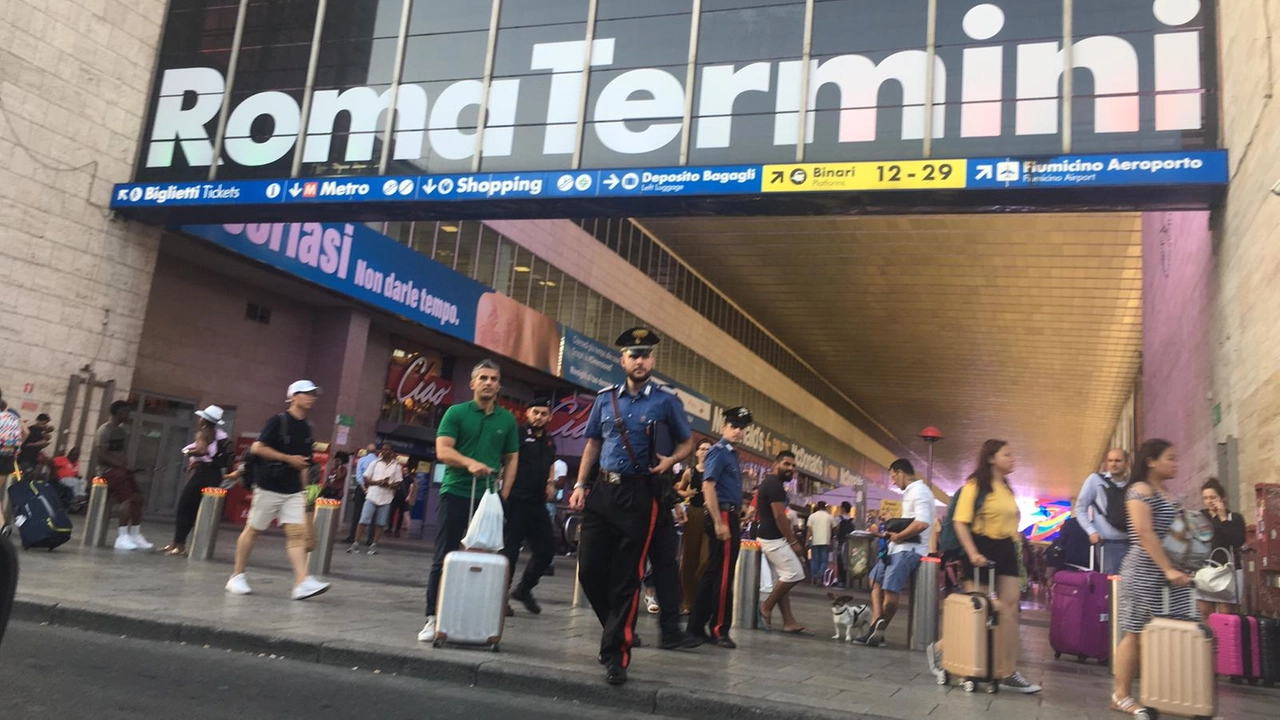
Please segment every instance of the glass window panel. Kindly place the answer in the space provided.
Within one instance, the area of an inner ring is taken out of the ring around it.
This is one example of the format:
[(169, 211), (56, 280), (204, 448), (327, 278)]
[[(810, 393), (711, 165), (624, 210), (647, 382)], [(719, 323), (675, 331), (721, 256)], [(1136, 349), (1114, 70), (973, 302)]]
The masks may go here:
[(497, 288), (497, 277), (498, 263), (500, 255), (499, 244), (503, 238), (482, 224), (477, 222), (477, 231), (476, 252), (474, 277), (482, 283), (501, 292), (507, 292), (505, 287)]
[[(476, 273), (475, 266), (480, 224), (474, 221), (459, 222), (457, 234), (458, 238), (454, 270), (474, 279), (478, 279)], [(480, 281), (487, 285), (493, 281), (491, 277), (486, 281)]]
[(585, 22), (588, 15), (589, 0), (503, 0), (499, 18), (500, 28), (545, 25), (575, 22)]
[(921, 157), (923, 150), (927, 60), (926, 56), (928, 0), (901, 0), (891, 3), (880, 0), (826, 0), (815, 3), (813, 58), (816, 68), (810, 75), (810, 137), (805, 157), (816, 160), (859, 160)]
[[(742, 8), (711, 11), (704, 7), (700, 28), (692, 142), (690, 153), (690, 164), (727, 164), (764, 161), (784, 162), (794, 159), (796, 145), (774, 145), (776, 102), (779, 74), (776, 70), (778, 61), (797, 60), (802, 56), (805, 3), (778, 3), (762, 6), (757, 2), (725, 2), (716, 6)], [(792, 79), (797, 93), (799, 76), (797, 71)], [(784, 122), (796, 121), (785, 113)]]
[(666, 15), (691, 14), (693, 0), (645, 0), (641, 3), (634, 0), (598, 0), (597, 17), (599, 21), (641, 17), (650, 17)]
[[(934, 139), (933, 156), (941, 158), (1061, 153), (1059, 105), (1062, 27), (1062, 0), (1024, 0), (1017, 3), (1001, 3), (998, 14), (966, 3), (941, 2), (938, 9), (937, 54), (947, 69), (944, 137)], [(1017, 102), (1019, 55), (1026, 57), (1025, 63), (1044, 75), (1045, 81), (1029, 84), (1030, 95)], [(973, 40), (969, 32), (986, 39)], [(966, 96), (966, 74), (970, 78)]]
[(511, 281), (508, 293), (516, 301), (527, 305), (530, 286), (532, 282), (533, 263), (533, 255), (527, 250), (508, 241), (504, 245), (513, 246), (513, 263), (511, 267)]
[[(249, 2), (234, 88), (228, 101), (235, 110), (230, 115), (223, 149), (226, 163), (219, 168), (218, 177), (222, 179), (276, 177), (288, 176), (291, 170), (316, 14), (317, 0), (290, 0), (286, 2), (264, 2)], [(252, 96), (256, 96), (251, 104), (244, 103)]]

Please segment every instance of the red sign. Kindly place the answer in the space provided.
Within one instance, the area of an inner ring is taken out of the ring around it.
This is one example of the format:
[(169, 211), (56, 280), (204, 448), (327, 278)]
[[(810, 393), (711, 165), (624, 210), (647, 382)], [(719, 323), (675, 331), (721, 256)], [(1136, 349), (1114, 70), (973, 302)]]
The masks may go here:
[(552, 437), (559, 439), (579, 439), (583, 437), (586, 429), (588, 417), (595, 398), (589, 395), (571, 395), (561, 400), (552, 408), (552, 417), (548, 425), (548, 431)]
[(393, 356), (389, 367), (385, 395), (387, 404), (384, 408), (383, 417), (407, 424), (432, 424), (428, 421), (436, 407), (447, 404), (453, 392), (453, 384), (441, 376), (443, 361), (439, 356), (419, 353), (407, 354), (398, 350)]

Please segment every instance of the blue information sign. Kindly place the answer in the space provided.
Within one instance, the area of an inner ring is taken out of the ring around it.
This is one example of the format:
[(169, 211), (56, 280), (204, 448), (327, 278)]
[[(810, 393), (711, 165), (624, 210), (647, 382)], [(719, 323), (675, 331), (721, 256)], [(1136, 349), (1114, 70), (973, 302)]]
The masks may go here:
[[(166, 206), (226, 206), (474, 201), (585, 198), (643, 198), (748, 195), (763, 192), (765, 167), (761, 165), (650, 168), (416, 176), (358, 176), (327, 178), (135, 184), (116, 185), (111, 204), (113, 208), (150, 208)], [(1039, 188), (1064, 188), (1225, 185), (1228, 179), (1227, 156), (1224, 149), (1198, 152), (1063, 156), (1046, 158), (981, 158), (954, 162), (968, 168), (963, 184), (951, 182), (947, 189), (1012, 190)], [(770, 192), (792, 193), (918, 189), (892, 182), (890, 178), (854, 188), (835, 183), (824, 188), (804, 182), (768, 186)], [(767, 166), (777, 177), (808, 176), (815, 163)], [(877, 164), (893, 169), (893, 160)], [(902, 161), (917, 164), (934, 161)]]

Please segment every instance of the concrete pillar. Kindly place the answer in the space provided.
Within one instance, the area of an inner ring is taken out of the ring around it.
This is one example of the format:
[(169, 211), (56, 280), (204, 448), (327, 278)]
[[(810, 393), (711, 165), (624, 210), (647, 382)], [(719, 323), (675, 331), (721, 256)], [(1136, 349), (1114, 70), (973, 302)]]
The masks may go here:
[(322, 387), (322, 393), (311, 414), (317, 441), (330, 442), (332, 451), (355, 448), (359, 439), (348, 436), (346, 442), (338, 443), (340, 429), (336, 422), (338, 414), (355, 416), (359, 403), (361, 379), (365, 366), (369, 339), (370, 315), (358, 311), (334, 308), (318, 308), (315, 312), (308, 359), (306, 366), (306, 377)]

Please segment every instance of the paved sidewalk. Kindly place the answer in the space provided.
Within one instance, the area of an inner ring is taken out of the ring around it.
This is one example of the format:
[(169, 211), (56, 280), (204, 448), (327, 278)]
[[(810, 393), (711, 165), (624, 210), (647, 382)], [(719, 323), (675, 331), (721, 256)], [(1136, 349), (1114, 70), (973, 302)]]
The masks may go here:
[[(1108, 712), (1109, 674), (1105, 667), (1053, 660), (1047, 644), (1047, 619), (1043, 611), (1029, 610), (1024, 619), (1024, 675), (1046, 688), (1037, 696), (971, 694), (936, 686), (924, 669), (923, 654), (904, 651), (905, 615), (896, 623), (889, 648), (870, 649), (833, 641), (824, 589), (797, 587), (797, 615), (815, 634), (812, 638), (743, 629), (734, 633), (740, 649), (701, 648), (691, 652), (658, 651), (656, 616), (642, 617), (638, 630), (648, 645), (635, 652), (629, 684), (619, 689), (606, 686), (595, 657), (599, 626), (589, 609), (571, 609), (573, 563), (558, 557), (556, 576), (545, 578), (535, 593), (544, 606), (542, 616), (531, 616), (517, 604), (517, 616), (508, 620), (500, 654), (460, 649), (434, 649), (415, 640), (423, 621), (423, 592), (430, 556), (403, 541), (373, 557), (335, 550), (331, 592), (306, 603), (288, 600), (291, 579), (279, 534), (261, 538), (248, 574), (255, 594), (235, 597), (222, 590), (230, 569), (235, 530), (224, 527), (215, 561), (202, 563), (150, 554), (81, 549), (76, 540), (54, 552), (34, 551), (21, 554), (22, 570), (15, 619), (71, 625), (110, 633), (281, 655), (340, 666), (359, 667), (680, 717), (740, 717), (759, 716), (910, 720), (921, 718), (976, 719), (993, 711), (1029, 720), (1095, 720), (1120, 716)], [(1222, 684), (1219, 716), (1233, 719), (1272, 718), (1280, 691)], [(150, 523), (149, 538), (160, 545), (168, 527)]]

